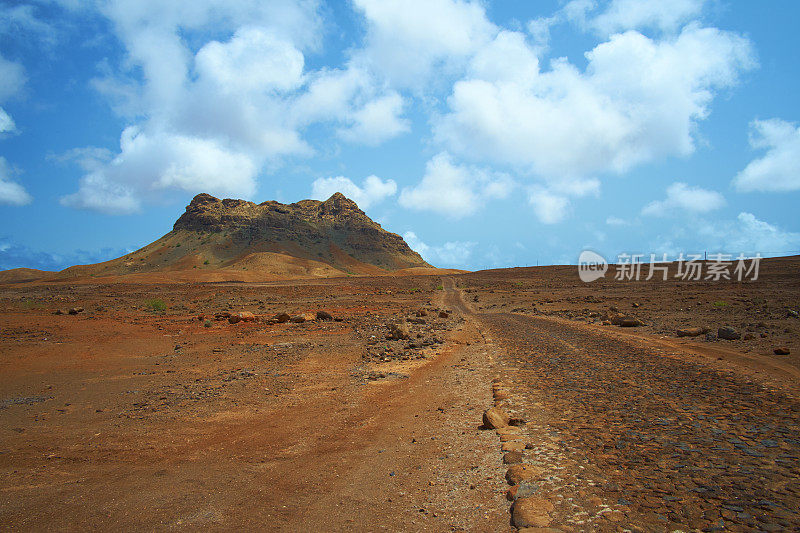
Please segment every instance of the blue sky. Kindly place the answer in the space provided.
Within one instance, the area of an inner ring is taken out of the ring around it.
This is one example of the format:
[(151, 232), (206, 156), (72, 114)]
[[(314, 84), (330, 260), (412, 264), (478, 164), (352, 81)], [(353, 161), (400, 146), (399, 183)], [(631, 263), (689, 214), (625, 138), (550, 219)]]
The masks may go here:
[(711, 252), (779, 254), (800, 253), (800, 117), (796, 97), (800, 72), (796, 27), (800, 5), (795, 1), (661, 0), (486, 1), (446, 0), (261, 1), (45, 0), (22, 2), (5, 0), (0, 7), (0, 266), (54, 269), (113, 258), (165, 235), (191, 198), (200, 192), (255, 201), (324, 198), (341, 189), (388, 230), (398, 233), (434, 265), (478, 268), (574, 262), (586, 247), (613, 258), (618, 254)]

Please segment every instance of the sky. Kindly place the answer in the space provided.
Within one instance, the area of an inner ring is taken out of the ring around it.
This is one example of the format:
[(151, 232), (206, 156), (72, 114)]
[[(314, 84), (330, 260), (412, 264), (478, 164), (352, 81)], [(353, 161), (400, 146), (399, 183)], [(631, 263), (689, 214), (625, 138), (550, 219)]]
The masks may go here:
[(462, 0), (173, 0), (0, 0), (0, 269), (27, 267), (51, 270), (110, 259), (139, 248), (167, 233), (193, 196), (202, 192), (224, 197), (291, 202), (343, 192), (386, 229), (400, 235), (432, 265), (473, 269), (575, 263), (582, 249), (591, 249), (612, 260), (620, 254), (686, 254), (700, 252), (769, 256), (800, 253), (800, 108), (797, 102), (800, 3), (793, 0), (539, 0), (535, 2)]

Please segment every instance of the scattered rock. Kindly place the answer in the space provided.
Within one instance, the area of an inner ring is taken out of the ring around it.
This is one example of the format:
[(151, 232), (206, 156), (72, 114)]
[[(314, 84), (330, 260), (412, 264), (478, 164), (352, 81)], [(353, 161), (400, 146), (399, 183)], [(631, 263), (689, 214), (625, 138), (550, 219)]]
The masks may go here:
[(789, 348), (783, 347), (778, 347), (780, 348), (776, 348), (773, 350), (775, 355), (788, 355), (791, 353), (790, 352)]
[(519, 417), (510, 417), (508, 424), (508, 425), (513, 426), (518, 426), (525, 425), (527, 421), (523, 418)]
[(512, 519), (513, 523), (517, 528), (536, 527), (547, 527), (551, 521), (549, 514), (553, 509), (553, 504), (547, 499), (537, 497), (517, 498), (512, 507)]
[(418, 317), (424, 317), (428, 315), (427, 311), (424, 309), (420, 309), (416, 311), (415, 316)]
[(734, 328), (730, 326), (724, 326), (719, 328), (717, 334), (718, 338), (726, 340), (737, 340), (741, 338), (741, 334)]
[(256, 320), (256, 319), (255, 315), (251, 312), (247, 311), (243, 311), (236, 314), (240, 321), (245, 322), (252, 322)]
[(644, 325), (643, 322), (638, 319), (632, 318), (625, 318), (620, 321), (619, 325), (622, 327), (640, 327)]
[(501, 452), (518, 452), (521, 454), (525, 449), (525, 443), (517, 440), (518, 441), (511, 441), (503, 442), (501, 446)]
[(747, 333), (743, 336), (743, 340), (751, 340), (755, 339), (755, 335), (752, 333)]
[(407, 319), (406, 317), (406, 321), (413, 324), (417, 324), (419, 325), (426, 324), (426, 320), (423, 318), (408, 317)]
[(333, 319), (333, 316), (329, 313), (325, 311), (321, 310), (316, 312), (316, 319), (319, 320), (324, 321), (328, 321)]
[(72, 315), (76, 315), (84, 311), (84, 308), (82, 307), (74, 307), (69, 309), (68, 314)]
[(302, 315), (297, 315), (290, 317), (289, 321), (292, 323), (302, 323), (306, 321), (306, 317)]
[(493, 407), (483, 412), (483, 427), (490, 429), (496, 429), (508, 426), (509, 416), (504, 412), (496, 407)]
[(235, 324), (239, 322), (240, 321), (240, 317), (237, 315), (232, 315), (228, 317), (228, 320), (230, 324)]
[(760, 332), (760, 337), (763, 338), (767, 338), (767, 333), (763, 332), (761, 334)]
[(279, 313), (275, 315), (274, 319), (279, 323), (285, 323), (289, 321), (291, 317), (288, 313), (282, 312), (284, 313)]
[(58, 309), (53, 313), (56, 315), (64, 315), (68, 314), (68, 311), (64, 309)]
[(440, 319), (441, 318), (445, 319), (449, 318), (449, 314), (447, 311), (441, 310), (438, 315)]
[(510, 466), (506, 473), (506, 480), (511, 485), (516, 485), (525, 481), (529, 481), (539, 477), (542, 475), (542, 470), (539, 468), (529, 464), (519, 463), (521, 464), (515, 464)]
[(694, 337), (702, 335), (708, 333), (709, 329), (700, 327), (693, 327), (689, 328), (678, 329), (675, 334), (679, 337)]
[(788, 310), (787, 311), (787, 316), (791, 318), (797, 318), (800, 316), (797, 310), (790, 309)]

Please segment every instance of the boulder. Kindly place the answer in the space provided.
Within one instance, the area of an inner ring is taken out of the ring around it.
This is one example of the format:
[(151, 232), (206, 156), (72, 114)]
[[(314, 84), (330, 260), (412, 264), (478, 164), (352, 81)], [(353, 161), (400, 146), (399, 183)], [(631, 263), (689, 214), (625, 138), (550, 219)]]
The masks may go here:
[(82, 307), (72, 307), (74, 308), (70, 308), (68, 312), (71, 315), (76, 315), (84, 311), (84, 308)]
[(449, 318), (449, 313), (446, 311), (443, 310), (438, 313), (439, 318), (443, 318), (445, 319)]
[(512, 507), (512, 519), (513, 523), (517, 528), (536, 527), (546, 527), (552, 522), (549, 514), (554, 508), (552, 503), (547, 499), (536, 497), (528, 497), (526, 498), (517, 498)]
[(289, 322), (294, 323), (302, 323), (306, 321), (306, 317), (302, 315), (294, 315), (296, 316), (292, 316), (289, 318)]
[(228, 317), (228, 320), (230, 324), (235, 324), (239, 322), (240, 321), (240, 317), (237, 315), (232, 315)]
[(501, 447), (501, 451), (505, 453), (506, 452), (517, 452), (522, 453), (525, 449), (525, 442), (518, 440), (508, 441), (502, 443)]
[(284, 323), (289, 321), (291, 317), (288, 313), (283, 312), (275, 315), (274, 319), (278, 322), (276, 323)]
[(724, 326), (718, 329), (717, 337), (721, 339), (728, 340), (737, 340), (741, 338), (741, 334), (734, 328), (730, 326)]
[(426, 321), (424, 318), (408, 317), (406, 321), (412, 324), (416, 324), (421, 325), (426, 323)]
[(490, 429), (496, 429), (508, 426), (509, 416), (502, 410), (496, 407), (492, 407), (484, 412), (482, 418), (484, 427)]
[(774, 348), (774, 354), (777, 355), (788, 355), (791, 353), (790, 352), (789, 348), (784, 347)]
[(332, 320), (333, 318), (331, 314), (325, 311), (320, 310), (316, 312), (316, 318), (317, 320), (326, 321)]
[(676, 335), (679, 337), (694, 337), (702, 335), (709, 332), (708, 328), (694, 327), (689, 328), (685, 328), (676, 330)]
[(243, 311), (236, 314), (240, 321), (245, 322), (252, 322), (256, 320), (256, 319), (255, 315), (251, 312), (247, 311)]

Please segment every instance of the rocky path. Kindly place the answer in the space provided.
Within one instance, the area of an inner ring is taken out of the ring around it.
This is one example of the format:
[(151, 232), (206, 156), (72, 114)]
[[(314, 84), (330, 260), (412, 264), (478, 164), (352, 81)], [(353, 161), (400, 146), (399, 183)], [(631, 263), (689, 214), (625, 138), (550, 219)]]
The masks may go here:
[(523, 492), (517, 491), (514, 517), (518, 523), (567, 531), (663, 531), (686, 530), (721, 531), (788, 531), (800, 528), (800, 401), (785, 391), (768, 389), (745, 376), (720, 370), (660, 349), (644, 347), (642, 343), (601, 335), (586, 328), (546, 319), (506, 313), (473, 314), (451, 282), (446, 283), (448, 301), (475, 323), (494, 355), (495, 367), (501, 378), (495, 388), (495, 401), (501, 408), (528, 421), (516, 437), (499, 432), (500, 446), (512, 440), (527, 443), (521, 459), (530, 466)]

